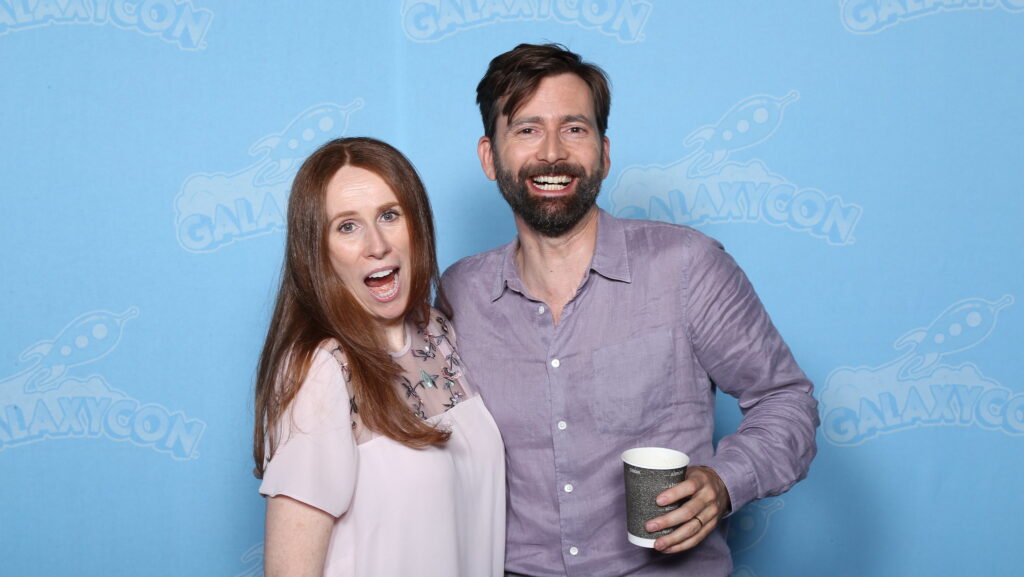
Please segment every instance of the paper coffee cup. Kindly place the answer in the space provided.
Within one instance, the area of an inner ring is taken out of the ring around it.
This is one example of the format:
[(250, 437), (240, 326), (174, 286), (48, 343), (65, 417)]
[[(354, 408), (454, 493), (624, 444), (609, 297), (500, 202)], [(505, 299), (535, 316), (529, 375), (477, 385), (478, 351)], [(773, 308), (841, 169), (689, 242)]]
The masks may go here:
[(624, 464), (624, 471), (627, 517), (627, 538), (633, 544), (644, 547), (652, 548), (657, 537), (670, 533), (674, 527), (664, 529), (653, 533), (647, 532), (644, 528), (644, 524), (651, 519), (678, 508), (680, 503), (676, 502), (664, 507), (656, 505), (656, 498), (660, 493), (684, 480), (689, 458), (685, 453), (672, 449), (656, 447), (641, 447), (624, 451), (621, 457)]

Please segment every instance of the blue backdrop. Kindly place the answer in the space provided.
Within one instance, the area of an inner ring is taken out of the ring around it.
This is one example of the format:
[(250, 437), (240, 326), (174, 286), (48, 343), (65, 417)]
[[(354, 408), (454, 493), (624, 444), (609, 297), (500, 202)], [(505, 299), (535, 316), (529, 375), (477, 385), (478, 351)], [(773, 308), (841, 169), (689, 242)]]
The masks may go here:
[[(459, 0), (256, 2), (203, 0), (0, 0), (0, 188), (8, 216), (0, 231), (0, 476), (0, 572), (4, 575), (260, 575), (263, 502), (251, 473), (252, 381), (280, 269), (287, 190), (297, 165), (325, 139), (366, 134), (392, 142), (412, 158), (428, 186), (438, 221), (441, 265), (505, 242), (515, 234), (507, 207), (479, 169), (474, 147), (482, 131), (473, 92), (490, 58), (522, 42), (558, 41), (606, 68), (615, 84), (610, 129), (612, 167), (599, 204), (614, 213), (690, 224), (719, 239), (744, 267), (815, 387), (821, 410), (820, 451), (807, 480), (784, 496), (751, 505), (734, 516), (730, 531), (739, 576), (1019, 575), (1024, 562), (1018, 522), (1024, 512), (1024, 388), (1022, 373), (1021, 267), (1024, 164), (1024, 0), (851, 0), (772, 2), (745, 0)], [(722, 398), (720, 433), (739, 420), (734, 402)]]

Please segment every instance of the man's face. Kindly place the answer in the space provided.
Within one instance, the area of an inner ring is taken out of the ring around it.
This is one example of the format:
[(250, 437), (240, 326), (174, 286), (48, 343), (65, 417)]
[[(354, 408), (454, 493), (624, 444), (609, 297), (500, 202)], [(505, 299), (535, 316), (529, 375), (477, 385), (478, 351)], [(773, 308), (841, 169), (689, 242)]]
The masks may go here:
[(542, 79), (536, 92), (511, 118), (503, 116), (498, 118), (494, 140), (482, 138), (478, 146), (482, 167), (489, 178), (496, 180), (503, 195), (518, 218), (536, 232), (549, 237), (558, 237), (569, 231), (594, 207), (601, 185), (609, 170), (608, 139), (599, 137), (589, 88), (584, 81), (574, 74), (563, 74)]

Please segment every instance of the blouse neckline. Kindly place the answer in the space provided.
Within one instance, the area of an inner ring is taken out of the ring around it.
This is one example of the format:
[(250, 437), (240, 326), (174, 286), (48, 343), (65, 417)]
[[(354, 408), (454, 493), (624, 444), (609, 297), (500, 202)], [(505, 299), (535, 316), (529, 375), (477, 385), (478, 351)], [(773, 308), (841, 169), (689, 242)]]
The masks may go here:
[(390, 356), (393, 358), (398, 358), (403, 356), (410, 351), (412, 341), (410, 329), (408, 320), (403, 323), (405, 334), (405, 341), (403, 347), (398, 351), (388, 351)]

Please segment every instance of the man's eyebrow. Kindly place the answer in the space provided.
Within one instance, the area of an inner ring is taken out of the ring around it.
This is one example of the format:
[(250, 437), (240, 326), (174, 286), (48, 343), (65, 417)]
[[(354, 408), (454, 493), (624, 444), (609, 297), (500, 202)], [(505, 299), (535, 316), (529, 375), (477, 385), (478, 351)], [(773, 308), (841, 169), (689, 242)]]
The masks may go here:
[(538, 123), (541, 121), (541, 117), (537, 116), (532, 116), (530, 117), (521, 117), (513, 119), (512, 121), (508, 123), (509, 127), (517, 126), (525, 124), (529, 124)]
[[(561, 124), (579, 122), (589, 125), (594, 125), (593, 121), (587, 116), (583, 114), (574, 114), (561, 117)], [(543, 117), (537, 116), (532, 116), (530, 117), (523, 117), (517, 118), (508, 123), (508, 127), (512, 127), (527, 124), (541, 123)]]
[(582, 114), (578, 114), (576, 115), (568, 115), (562, 118), (562, 123), (568, 123), (579, 122), (590, 125), (593, 125), (593, 121), (587, 116)]

